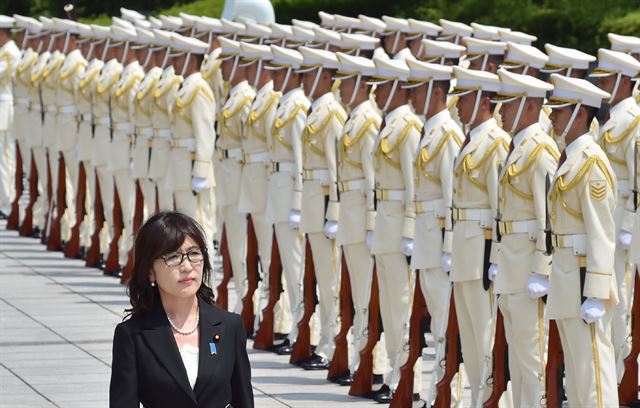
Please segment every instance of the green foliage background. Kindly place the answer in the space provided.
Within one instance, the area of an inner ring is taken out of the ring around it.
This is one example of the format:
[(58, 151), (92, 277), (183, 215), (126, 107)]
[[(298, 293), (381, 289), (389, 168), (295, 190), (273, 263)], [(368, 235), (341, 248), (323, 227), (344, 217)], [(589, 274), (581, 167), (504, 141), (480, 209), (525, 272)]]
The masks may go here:
[[(533, 34), (538, 37), (537, 45), (541, 47), (546, 42), (580, 49), (594, 54), (599, 46), (608, 46), (607, 32), (640, 36), (640, 0), (392, 0), (272, 0), (278, 22), (287, 23), (293, 18), (318, 21), (317, 12), (322, 9), (327, 12), (355, 16), (361, 13), (373, 16), (388, 15), (413, 18), (437, 22), (440, 17), (468, 23), (474, 21), (481, 23), (502, 26)], [(225, 0), (114, 0), (110, 1), (78, 0), (75, 3), (82, 21), (108, 24), (111, 15), (119, 15), (119, 8), (123, 6), (141, 11), (146, 14), (176, 14), (181, 11), (197, 15), (220, 16)], [(6, 0), (0, 3), (0, 14), (16, 14), (63, 16), (63, 6), (70, 0)]]

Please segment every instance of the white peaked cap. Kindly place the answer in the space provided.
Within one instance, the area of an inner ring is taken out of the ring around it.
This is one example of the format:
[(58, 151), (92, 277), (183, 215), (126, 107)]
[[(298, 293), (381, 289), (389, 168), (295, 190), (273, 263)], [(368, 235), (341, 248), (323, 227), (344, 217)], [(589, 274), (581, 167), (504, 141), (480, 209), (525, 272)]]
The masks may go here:
[(422, 40), (423, 48), (423, 54), (426, 59), (435, 59), (444, 57), (446, 59), (459, 59), (466, 52), (466, 47), (447, 41), (439, 41), (427, 39)]
[(292, 19), (291, 22), (292, 26), (300, 27), (308, 30), (312, 30), (315, 27), (319, 27), (319, 25), (313, 22), (309, 21), (296, 19)]
[(91, 29), (93, 33), (93, 37), (97, 39), (106, 39), (111, 37), (111, 32), (110, 28), (111, 27), (92, 24)]
[(134, 20), (133, 22), (134, 26), (146, 29), (151, 29), (153, 28), (153, 24), (150, 21), (146, 20)]
[(545, 44), (545, 50), (549, 58), (546, 66), (541, 70), (544, 72), (557, 72), (567, 68), (580, 69), (589, 69), (589, 63), (595, 61), (596, 57), (590, 55), (575, 49), (560, 47), (550, 44)]
[(386, 25), (385, 32), (397, 32), (408, 33), (410, 32), (409, 28), (409, 24), (406, 19), (394, 17), (383, 15), (382, 19)]
[(39, 16), (38, 18), (41, 23), (42, 23), (43, 29), (43, 30), (48, 31), (54, 31), (55, 29), (52, 19), (49, 18), (44, 16)]
[(240, 54), (241, 50), (240, 46), (240, 42), (223, 37), (219, 37), (218, 40), (220, 44), (221, 50), (221, 56), (238, 55)]
[(640, 37), (621, 35), (613, 33), (609, 33), (608, 38), (611, 44), (611, 49), (615, 51), (620, 51), (628, 53), (640, 53)]
[(341, 46), (344, 46), (344, 48), (358, 48), (361, 50), (373, 50), (377, 48), (380, 42), (379, 38), (369, 36), (362, 34), (356, 34), (340, 33), (341, 41)]
[(159, 18), (161, 21), (162, 25), (162, 29), (166, 30), (173, 31), (179, 30), (182, 26), (182, 20), (180, 17), (174, 16), (170, 16), (160, 15)]
[(182, 20), (182, 26), (185, 27), (196, 27), (199, 19), (199, 16), (191, 15), (180, 11), (179, 16)]
[(220, 20), (222, 24), (224, 32), (232, 34), (237, 33), (243, 33), (246, 28), (245, 24), (239, 22), (233, 21), (224, 18), (220, 19)]
[(523, 32), (515, 31), (511, 31), (510, 29), (506, 29), (500, 28), (498, 31), (501, 41), (507, 42), (511, 42), (526, 45), (530, 45), (537, 40), (537, 37)]
[(431, 81), (447, 81), (451, 79), (453, 70), (450, 66), (429, 63), (416, 60), (407, 59), (406, 62), (410, 70), (409, 78), (409, 82), (413, 82), (417, 85)]
[(272, 33), (272, 29), (266, 25), (254, 22), (246, 22), (246, 28), (243, 34), (250, 37), (261, 38), (269, 38)]
[(320, 66), (327, 69), (339, 69), (339, 64), (336, 55), (332, 52), (327, 50), (317, 49), (302, 46), (297, 49), (302, 54), (303, 58), (302, 67), (304, 72), (308, 68), (314, 69)]
[(335, 17), (331, 14), (327, 13), (323, 11), (318, 11), (318, 15), (321, 21), (321, 25), (324, 26), (329, 27), (333, 27), (333, 26), (335, 22)]
[(137, 11), (122, 7), (120, 8), (121, 18), (132, 22), (136, 20), (146, 20), (146, 17), (142, 14)]
[(338, 77), (347, 78), (359, 74), (363, 76), (370, 77), (374, 76), (376, 72), (376, 67), (373, 61), (370, 59), (362, 57), (349, 55), (344, 53), (339, 52), (335, 54), (339, 64), (338, 72)]
[(409, 26), (409, 30), (410, 34), (425, 35), (433, 37), (438, 36), (443, 27), (427, 21), (423, 21), (410, 18), (407, 21)]
[(357, 17), (360, 21), (358, 28), (359, 30), (364, 31), (377, 33), (379, 34), (384, 32), (386, 28), (386, 23), (382, 20), (378, 18), (366, 16), (361, 14)]
[(492, 73), (485, 71), (471, 70), (455, 66), (453, 69), (453, 73), (456, 79), (456, 85), (450, 94), (461, 96), (479, 90), (490, 92), (499, 92), (500, 88), (500, 81), (498, 76)]
[(269, 60), (273, 59), (273, 54), (271, 50), (270, 46), (242, 42), (240, 43), (241, 55), (248, 59), (254, 59)]
[(137, 37), (137, 33), (136, 33), (135, 29), (130, 29), (115, 25), (111, 27), (111, 39), (118, 41), (135, 41)]
[(466, 24), (459, 22), (452, 21), (440, 18), (439, 23), (442, 28), (440, 35), (443, 36), (460, 36), (458, 37), (470, 36), (474, 31), (472, 27)]
[(341, 40), (340, 33), (322, 27), (318, 27), (313, 29), (315, 36), (315, 41), (326, 44), (339, 44)]
[(507, 44), (503, 42), (497, 41), (484, 40), (476, 38), (468, 37), (464, 37), (463, 40), (467, 48), (466, 54), (469, 56), (486, 55), (484, 54), (495, 55), (504, 55), (506, 48)]
[(343, 29), (356, 28), (360, 24), (360, 20), (358, 18), (336, 14), (334, 16), (334, 27), (337, 28), (345, 28)]
[(303, 61), (303, 57), (301, 53), (295, 50), (287, 48), (274, 45), (270, 45), (273, 56), (272, 62), (279, 65), (283, 67), (290, 67), (294, 69), (299, 69)]
[(500, 30), (507, 31), (511, 30), (508, 28), (486, 25), (473, 22), (472, 21), (471, 26), (473, 29), (473, 37), (476, 38), (486, 40), (501, 40), (499, 32)]
[[(30, 20), (29, 20), (31, 17), (24, 16), (16, 14), (14, 14), (13, 17), (16, 27), (24, 29), (27, 29), (29, 25)], [(2, 17), (4, 16), (0, 16), (0, 18)]]
[(629, 54), (623, 52), (610, 50), (602, 48), (598, 50), (598, 65), (589, 76), (592, 77), (605, 77), (619, 73), (626, 76), (635, 77), (640, 73), (640, 61)]
[(220, 20), (219, 19), (205, 16), (201, 16), (203, 17), (198, 18), (196, 25), (196, 30), (203, 32), (213, 32), (218, 33), (223, 32), (224, 28)]
[(8, 16), (4, 15), (0, 15), (0, 28), (12, 28), (14, 24), (15, 20), (13, 17)]
[(186, 51), (193, 54), (198, 54), (203, 55), (207, 53), (209, 48), (209, 44), (195, 38), (183, 36), (176, 34), (172, 38), (173, 42), (172, 43), (175, 48), (182, 51)]
[(548, 92), (553, 91), (553, 86), (547, 82), (540, 80), (529, 75), (516, 74), (502, 68), (497, 71), (500, 82), (500, 90), (494, 100), (498, 102), (507, 102), (523, 96), (535, 98), (545, 98)]
[(52, 18), (52, 19), (57, 31), (66, 32), (73, 34), (78, 34), (80, 33), (76, 22), (71, 20), (65, 19), (56, 18)]
[(79, 35), (86, 38), (93, 38), (94, 34), (90, 25), (76, 22), (77, 27), (79, 32)]
[(547, 55), (538, 49), (532, 46), (518, 43), (508, 42), (507, 45), (507, 51), (504, 64), (506, 69), (527, 66), (539, 69), (544, 67), (549, 58)]
[(132, 23), (119, 17), (113, 15), (112, 20), (112, 26), (117, 26), (128, 29), (134, 29), (135, 27)]
[(137, 43), (146, 44), (155, 44), (155, 36), (153, 32), (149, 30), (143, 28), (137, 27), (136, 30), (137, 37), (136, 40)]
[(292, 27), (290, 25), (286, 25), (277, 23), (272, 23), (271, 22), (270, 27), (272, 30), (271, 38), (283, 38), (288, 39), (293, 33)]
[(32, 33), (40, 33), (43, 29), (43, 25), (40, 21), (33, 19), (28, 22), (28, 25), (27, 30)]
[(611, 95), (588, 81), (583, 79), (563, 76), (558, 74), (552, 74), (550, 78), (554, 87), (553, 92), (546, 105), (552, 108), (559, 108), (575, 104), (579, 102), (583, 105), (591, 106), (596, 108), (600, 108), (603, 99), (609, 99)]
[(171, 46), (173, 33), (172, 32), (159, 29), (153, 29), (152, 31), (154, 34), (155, 39), (154, 42), (157, 45), (162, 47), (166, 47)]
[(298, 26), (292, 26), (292, 35), (287, 38), (288, 41), (299, 42), (307, 42), (314, 41), (315, 37), (315, 34), (313, 30), (308, 29)]
[(392, 80), (407, 81), (410, 72), (409, 68), (404, 60), (399, 60), (380, 57), (375, 56), (373, 60), (376, 68), (375, 75), (370, 82), (373, 83), (383, 83)]
[(159, 29), (161, 29), (163, 24), (161, 19), (160, 21), (160, 19), (153, 16), (149, 16), (148, 19), (148, 21), (152, 24), (152, 28)]

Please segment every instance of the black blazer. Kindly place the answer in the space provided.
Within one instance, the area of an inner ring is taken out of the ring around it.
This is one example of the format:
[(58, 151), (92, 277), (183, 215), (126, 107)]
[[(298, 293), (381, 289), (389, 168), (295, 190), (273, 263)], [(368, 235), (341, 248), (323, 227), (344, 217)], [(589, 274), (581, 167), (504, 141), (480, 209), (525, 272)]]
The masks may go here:
[[(112, 369), (110, 388), (110, 408), (138, 408), (141, 402), (145, 408), (172, 407), (250, 408), (254, 407), (250, 367), (246, 347), (246, 337), (241, 317), (199, 300), (200, 314), (199, 364), (197, 382), (192, 390), (170, 326), (161, 302), (157, 299), (155, 309), (142, 315), (136, 315), (117, 325), (114, 335)], [(217, 354), (211, 354), (209, 345), (217, 334), (219, 338), (216, 344)]]

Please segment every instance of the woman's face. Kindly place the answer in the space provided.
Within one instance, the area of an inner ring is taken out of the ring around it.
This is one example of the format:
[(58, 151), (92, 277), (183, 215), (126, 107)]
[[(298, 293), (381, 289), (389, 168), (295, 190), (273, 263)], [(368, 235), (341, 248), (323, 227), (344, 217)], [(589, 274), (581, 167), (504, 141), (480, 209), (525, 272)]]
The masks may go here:
[[(150, 280), (156, 284), (161, 294), (165, 296), (180, 298), (186, 298), (194, 296), (202, 284), (202, 279), (204, 262), (204, 258), (202, 250), (191, 237), (187, 237), (181, 246), (177, 251), (164, 255), (165, 260), (161, 258), (154, 260), (152, 270), (150, 276)], [(168, 266), (166, 261), (178, 260), (182, 257), (182, 263), (176, 266)], [(203, 259), (199, 262), (192, 263), (185, 255), (183, 258), (182, 254), (188, 254), (192, 260), (199, 259)]]

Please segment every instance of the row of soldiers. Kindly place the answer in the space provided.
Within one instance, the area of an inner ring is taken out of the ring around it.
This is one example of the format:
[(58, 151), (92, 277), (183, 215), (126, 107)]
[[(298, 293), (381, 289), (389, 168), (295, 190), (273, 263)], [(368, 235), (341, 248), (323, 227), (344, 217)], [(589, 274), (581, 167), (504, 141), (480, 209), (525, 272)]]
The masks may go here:
[[(318, 303), (312, 339), (315, 349), (300, 365), (307, 370), (329, 369), (341, 320), (340, 277), (348, 273), (353, 311), (348, 370), (331, 380), (350, 386), (369, 336), (371, 288), (376, 288), (384, 333), (376, 347), (373, 369), (383, 385), (368, 396), (382, 403), (392, 402), (408, 357), (409, 318), (418, 291), (425, 299), (437, 348), (434, 381), (443, 377), (444, 336), (455, 306), (464, 366), (475, 407), (491, 396), (492, 347), (498, 313), (503, 317), (513, 406), (540, 406), (544, 403), (547, 321), (555, 320), (565, 357), (567, 397), (571, 406), (618, 406), (618, 388), (630, 350), (630, 312), (640, 240), (637, 206), (640, 108), (634, 96), (634, 81), (640, 73), (640, 38), (610, 34), (611, 49), (599, 49), (597, 58), (576, 50), (545, 44), (545, 53), (531, 45), (537, 37), (505, 28), (440, 20), (439, 25), (415, 19), (350, 17), (320, 13), (321, 25), (294, 19), (291, 25), (228, 21), (190, 15), (149, 17), (125, 8), (109, 28), (56, 18), (0, 17), (0, 134), (2, 141), (0, 208), (6, 216), (13, 201), (15, 139), (23, 171), (35, 181), (33, 191), (32, 232), (51, 241), (55, 215), (59, 215), (61, 243), (78, 235), (83, 252), (99, 251), (103, 260), (116, 259), (104, 271), (118, 276), (127, 264), (135, 230), (136, 191), (145, 217), (158, 210), (178, 210), (197, 218), (209, 238), (209, 254), (222, 230), (239, 300), (247, 295), (247, 239), (249, 229), (257, 240), (262, 285), (254, 304), (259, 324), (261, 299), (267, 297), (272, 250), (276, 245), (282, 268), (275, 330), (284, 339), (274, 351), (289, 355), (296, 345), (299, 323), (308, 311), (304, 301), (304, 264), (312, 262)], [(421, 392), (421, 358), (413, 367), (413, 399)], [(431, 386), (426, 397), (429, 406), (435, 396)], [(606, 116), (597, 115), (603, 105), (609, 107)]]

